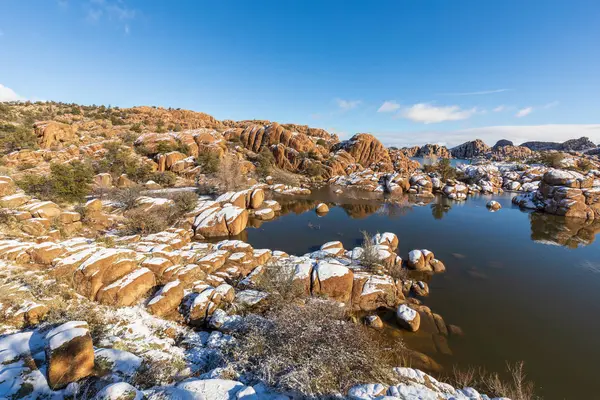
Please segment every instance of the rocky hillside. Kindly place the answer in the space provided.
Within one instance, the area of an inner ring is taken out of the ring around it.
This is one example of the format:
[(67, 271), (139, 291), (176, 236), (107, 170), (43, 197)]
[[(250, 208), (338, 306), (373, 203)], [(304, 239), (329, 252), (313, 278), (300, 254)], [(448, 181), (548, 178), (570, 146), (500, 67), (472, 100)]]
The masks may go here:
[(580, 137), (582, 138), (568, 140), (562, 143), (554, 142), (533, 141), (527, 142), (521, 144), (522, 147), (526, 147), (534, 151), (550, 150), (565, 151), (577, 151), (582, 152), (584, 151), (596, 149), (597, 147), (589, 138), (585, 137)]
[(478, 139), (472, 141), (466, 142), (449, 150), (454, 158), (468, 159), (475, 158), (483, 156), (491, 150), (489, 146), (485, 144), (482, 140)]
[[(268, 175), (270, 166), (317, 180), (350, 173), (361, 168), (408, 173), (418, 166), (397, 153), (392, 158), (388, 150), (371, 134), (359, 134), (341, 143), (338, 137), (322, 129), (292, 124), (284, 124), (263, 120), (244, 121), (218, 120), (208, 114), (186, 110), (149, 107), (136, 107), (127, 109), (46, 102), (42, 103), (2, 103), (0, 113), (0, 149), (4, 166), (37, 173), (48, 172), (49, 161), (64, 162), (76, 159), (97, 164), (106, 154), (106, 144), (113, 143), (123, 146), (122, 152), (128, 151), (132, 160), (155, 171), (176, 173), (180, 177), (193, 180), (206, 172), (206, 163), (197, 159), (201, 154), (205, 159), (208, 154), (220, 160), (232, 157), (244, 163), (242, 174)], [(118, 179), (125, 171), (111, 171), (113, 180)]]

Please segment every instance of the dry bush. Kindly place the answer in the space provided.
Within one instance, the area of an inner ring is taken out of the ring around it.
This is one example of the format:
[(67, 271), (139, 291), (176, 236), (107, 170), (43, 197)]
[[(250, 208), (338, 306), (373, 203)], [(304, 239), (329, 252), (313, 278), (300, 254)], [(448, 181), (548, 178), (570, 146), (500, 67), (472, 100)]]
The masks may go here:
[(73, 301), (69, 303), (65, 303), (63, 307), (50, 307), (45, 319), (46, 324), (58, 325), (70, 321), (87, 321), (90, 334), (94, 343), (100, 343), (108, 334), (110, 321), (106, 314), (103, 307), (89, 301), (83, 300), (81, 302)]
[(278, 168), (272, 168), (270, 173), (275, 183), (279, 183), (290, 186), (296, 187), (300, 186), (301, 180), (300, 176), (291, 172)]
[(130, 188), (116, 189), (112, 191), (108, 194), (109, 199), (110, 199), (121, 204), (122, 209), (129, 210), (135, 208), (137, 199), (140, 197), (142, 189), (138, 185)]
[(151, 354), (144, 358), (142, 364), (133, 377), (131, 383), (136, 387), (143, 390), (148, 389), (154, 386), (159, 386), (172, 384), (176, 381), (178, 377), (182, 376), (187, 367), (186, 361), (182, 358), (177, 358), (173, 357), (166, 360), (163, 358), (157, 358)]
[(362, 236), (363, 238), (361, 246), (363, 250), (363, 252), (359, 260), (361, 265), (368, 269), (373, 269), (377, 267), (380, 263), (377, 246), (373, 242), (370, 235), (365, 231), (361, 231)]
[(298, 299), (305, 297), (305, 292), (303, 283), (295, 279), (295, 267), (275, 262), (269, 262), (263, 266), (263, 271), (260, 277), (257, 281), (257, 289), (269, 293), (270, 304), (274, 307), (280, 307), (283, 305), (288, 304)]
[(157, 207), (151, 210), (135, 209), (128, 211), (125, 215), (125, 219), (124, 226), (121, 233), (128, 235), (132, 235), (139, 234), (144, 235), (161, 232), (167, 229), (173, 223), (172, 219), (172, 207), (164, 206), (166, 207)]
[(394, 383), (397, 379), (393, 373), (393, 367), (401, 365), (402, 346), (390, 347), (384, 346), (367, 327), (348, 321), (345, 311), (338, 303), (312, 299), (304, 305), (289, 304), (266, 313), (264, 317), (246, 318), (246, 325), (244, 330), (236, 335), (237, 343), (226, 352), (233, 369), (243, 374), (252, 381), (261, 381), (281, 391), (294, 392), (300, 396), (321, 396), (334, 393), (344, 393), (355, 384), (369, 382)]
[(198, 196), (195, 192), (191, 191), (182, 191), (169, 194), (167, 197), (172, 200), (175, 204), (175, 213), (178, 214), (177, 218), (195, 209), (198, 203)]
[(497, 373), (490, 373), (483, 369), (475, 370), (473, 367), (466, 370), (453, 369), (453, 374), (449, 379), (453, 385), (459, 388), (469, 387), (473, 387), (493, 397), (498, 397), (509, 398), (513, 400), (539, 400), (543, 399), (535, 394), (535, 388), (533, 382), (528, 381), (524, 369), (524, 362), (521, 361), (514, 364), (507, 363), (507, 372), (510, 376), (509, 380), (505, 380)]
[(225, 191), (234, 191), (240, 189), (245, 185), (246, 181), (242, 172), (242, 166), (240, 160), (232, 156), (226, 156), (221, 160), (218, 171), (214, 174), (219, 182), (219, 186)]

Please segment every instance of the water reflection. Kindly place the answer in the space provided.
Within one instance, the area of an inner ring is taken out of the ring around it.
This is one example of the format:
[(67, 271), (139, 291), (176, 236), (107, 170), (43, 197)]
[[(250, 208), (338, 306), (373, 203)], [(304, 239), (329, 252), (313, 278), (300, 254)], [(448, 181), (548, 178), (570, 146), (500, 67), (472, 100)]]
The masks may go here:
[(581, 219), (567, 218), (551, 215), (539, 213), (531, 213), (529, 216), (531, 227), (531, 239), (539, 243), (563, 246), (570, 248), (576, 248), (590, 245), (595, 241), (595, 237), (600, 231), (600, 222), (587, 222)]

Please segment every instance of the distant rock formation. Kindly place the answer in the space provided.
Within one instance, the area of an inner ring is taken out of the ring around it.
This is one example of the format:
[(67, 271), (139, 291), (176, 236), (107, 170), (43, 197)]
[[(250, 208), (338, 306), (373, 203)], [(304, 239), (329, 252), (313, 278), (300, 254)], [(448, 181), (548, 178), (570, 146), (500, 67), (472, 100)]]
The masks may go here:
[(421, 149), (420, 148), (419, 146), (414, 146), (412, 147), (403, 147), (403, 148), (399, 150), (408, 157), (416, 157), (417, 152)]
[(496, 161), (515, 160), (523, 160), (531, 156), (534, 153), (529, 148), (521, 146), (505, 145), (507, 146), (492, 147), (492, 151), (491, 156), (492, 160)]
[(516, 160), (523, 160), (531, 156), (533, 152), (532, 150), (526, 147), (520, 146), (508, 145), (498, 147), (494, 146), (491, 153), (491, 159), (495, 161)]
[(492, 149), (494, 150), (502, 147), (509, 146), (514, 146), (514, 144), (512, 141), (504, 139), (500, 139), (502, 140), (497, 141), (495, 145), (494, 145)]
[(533, 141), (523, 143), (521, 146), (526, 147), (534, 151), (550, 150), (565, 151), (584, 151), (592, 149), (596, 149), (597, 147), (589, 138), (585, 137), (580, 137), (582, 138), (568, 140), (562, 143), (557, 142), (553, 142)]
[(452, 157), (449, 150), (444, 146), (436, 144), (427, 144), (421, 147), (417, 146), (411, 147), (405, 147), (399, 150), (408, 157), (421, 157), (436, 156), (439, 158), (450, 158)]
[(416, 153), (415, 157), (422, 157), (435, 156), (439, 158), (451, 158), (452, 156), (449, 150), (444, 146), (437, 144), (427, 144), (420, 148)]
[(467, 142), (455, 147), (450, 150), (451, 155), (455, 158), (467, 159), (479, 157), (483, 156), (491, 150), (489, 146), (485, 144), (481, 139), (475, 139), (477, 140)]

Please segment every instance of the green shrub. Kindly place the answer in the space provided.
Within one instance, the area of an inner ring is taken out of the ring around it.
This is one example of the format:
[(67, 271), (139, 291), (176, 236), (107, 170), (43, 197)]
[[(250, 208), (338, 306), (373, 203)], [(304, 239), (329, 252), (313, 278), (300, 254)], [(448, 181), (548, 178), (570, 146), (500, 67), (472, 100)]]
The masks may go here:
[(207, 152), (200, 153), (196, 159), (196, 163), (201, 167), (201, 172), (205, 174), (212, 174), (216, 173), (219, 169), (220, 165), (220, 160), (218, 154), (209, 151)]
[(321, 146), (326, 147), (327, 143), (324, 139), (318, 139), (316, 142), (316, 144)]
[(306, 174), (312, 177), (313, 177), (317, 178), (322, 176), (324, 172), (324, 170), (321, 164), (317, 162), (311, 162), (305, 170)]
[(147, 163), (132, 154), (129, 148), (122, 146), (117, 142), (104, 143), (104, 148), (107, 150), (103, 158), (93, 163), (95, 173), (110, 173), (115, 179), (124, 173), (131, 179), (136, 182), (145, 182), (149, 179), (152, 172), (152, 167)]
[(46, 177), (39, 175), (29, 174), (24, 176), (21, 180), (17, 181), (18, 186), (22, 188), (26, 193), (33, 195), (41, 199), (62, 202), (82, 202), (91, 190), (90, 183), (91, 185), (94, 175), (93, 171), (91, 167), (79, 161), (74, 161), (69, 164), (52, 164), (50, 175)]
[(424, 172), (429, 173), (436, 173), (440, 175), (443, 180), (453, 179), (457, 179), (457, 170), (451, 166), (451, 161), (447, 158), (440, 158), (435, 163), (431, 164), (426, 164), (423, 168)]
[(261, 177), (265, 177), (271, 174), (271, 171), (275, 162), (275, 158), (271, 152), (268, 148), (264, 147), (260, 152), (257, 159), (256, 173)]
[(555, 152), (543, 152), (539, 157), (539, 162), (547, 166), (554, 168), (562, 168), (562, 162), (566, 157), (565, 153)]
[(19, 150), (26, 149), (37, 149), (37, 139), (33, 129), (25, 127), (25, 126), (9, 124), (0, 124), (0, 152), (4, 153), (8, 153)]
[(150, 175), (150, 179), (162, 186), (169, 187), (171, 187), (175, 185), (177, 179), (177, 175), (174, 173), (170, 171), (167, 171), (163, 172), (155, 172)]
[(177, 192), (170, 195), (169, 198), (174, 201), (175, 205), (176, 213), (182, 215), (190, 212), (195, 209), (198, 203), (198, 197), (196, 193), (191, 191), (180, 191), (182, 192)]
[(133, 124), (130, 129), (132, 131), (138, 133), (142, 133), (142, 124), (138, 122), (138, 123)]

